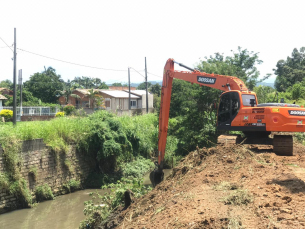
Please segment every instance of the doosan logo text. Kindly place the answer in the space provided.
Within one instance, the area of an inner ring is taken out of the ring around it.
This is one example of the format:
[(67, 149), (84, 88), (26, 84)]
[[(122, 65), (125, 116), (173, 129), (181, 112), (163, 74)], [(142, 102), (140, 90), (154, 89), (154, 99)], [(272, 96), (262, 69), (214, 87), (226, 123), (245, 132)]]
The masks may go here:
[(216, 80), (216, 78), (207, 77), (197, 76), (197, 81), (201, 83), (210, 84), (215, 84)]
[(289, 114), (292, 115), (301, 116), (305, 116), (305, 111), (299, 111), (293, 110), (289, 110)]

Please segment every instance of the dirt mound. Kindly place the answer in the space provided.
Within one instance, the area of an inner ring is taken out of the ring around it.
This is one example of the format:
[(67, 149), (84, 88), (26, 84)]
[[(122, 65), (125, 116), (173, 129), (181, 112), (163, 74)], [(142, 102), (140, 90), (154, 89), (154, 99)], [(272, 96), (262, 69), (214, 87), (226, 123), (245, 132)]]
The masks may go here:
[(108, 223), (108, 227), (115, 226), (119, 228), (305, 228), (305, 146), (296, 143), (294, 152), (295, 156), (288, 157), (275, 155), (272, 151), (272, 147), (251, 145), (245, 146), (234, 146), (230, 148), (218, 147), (207, 149), (197, 149), (182, 160), (169, 177), (148, 194), (138, 199), (127, 209), (121, 212)]

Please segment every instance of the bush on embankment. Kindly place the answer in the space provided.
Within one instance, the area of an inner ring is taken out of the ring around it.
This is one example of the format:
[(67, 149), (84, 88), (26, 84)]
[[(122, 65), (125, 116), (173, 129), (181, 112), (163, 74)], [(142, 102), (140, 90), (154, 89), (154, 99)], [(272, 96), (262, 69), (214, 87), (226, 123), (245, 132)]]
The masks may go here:
[(141, 156), (148, 158), (157, 151), (158, 129), (158, 119), (155, 114), (151, 114), (129, 117), (130, 116), (119, 117), (106, 111), (98, 111), (87, 117), (65, 117), (57, 118), (47, 121), (19, 122), (15, 127), (10, 123), (0, 125), (0, 143), (4, 150), (6, 172), (1, 175), (1, 181), (10, 193), (23, 197), (25, 206), (31, 205), (32, 201), (30, 193), (27, 187), (26, 182), (21, 176), (19, 169), (20, 160), (19, 155), (22, 141), (40, 138), (53, 150), (55, 154), (68, 152), (70, 145), (76, 145), (80, 151), (86, 154), (87, 158), (93, 161), (100, 170), (105, 174), (120, 169), (122, 164), (133, 161), (137, 157)]

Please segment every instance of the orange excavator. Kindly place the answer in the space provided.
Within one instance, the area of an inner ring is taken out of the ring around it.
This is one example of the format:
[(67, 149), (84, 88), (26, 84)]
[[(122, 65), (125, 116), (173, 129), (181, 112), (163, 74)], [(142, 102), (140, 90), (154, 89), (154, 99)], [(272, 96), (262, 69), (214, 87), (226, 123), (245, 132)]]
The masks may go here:
[[(237, 143), (252, 144), (265, 144), (272, 145), (275, 153), (281, 155), (289, 156), (293, 154), (293, 140), (292, 135), (274, 135), (273, 138), (269, 138), (270, 132), (305, 132), (305, 108), (296, 104), (276, 103), (270, 103), (258, 104), (257, 98), (255, 92), (249, 91), (243, 81), (236, 77), (204, 73), (186, 66), (171, 59), (168, 59), (164, 68), (163, 79), (161, 94), (161, 102), (159, 120), (158, 151), (158, 157), (157, 168), (150, 174), (150, 178), (154, 186), (161, 182), (164, 176), (163, 169), (164, 160), (167, 136), (172, 84), (174, 78), (179, 79), (224, 91), (220, 97), (217, 115), (217, 130), (230, 131), (242, 131), (245, 137), (236, 136), (228, 135), (222, 135), (218, 137), (218, 143), (225, 143), (228, 141)], [(190, 71), (178, 71), (174, 70), (174, 63), (189, 70)]]

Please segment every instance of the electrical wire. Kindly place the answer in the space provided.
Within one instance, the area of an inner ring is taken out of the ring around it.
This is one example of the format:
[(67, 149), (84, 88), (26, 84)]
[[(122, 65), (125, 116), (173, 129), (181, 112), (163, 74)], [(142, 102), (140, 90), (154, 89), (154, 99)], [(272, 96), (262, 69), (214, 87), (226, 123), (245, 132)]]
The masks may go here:
[(6, 45), (6, 46), (10, 48), (12, 52), (14, 52), (11, 47), (7, 45), (7, 44), (0, 36), (0, 38)]
[(46, 58), (61, 62), (70, 64), (84, 67), (95, 69), (110, 71), (122, 71), (126, 72), (127, 70), (110, 69), (99, 67), (90, 66), (76, 63), (71, 62), (58, 59), (50, 57), (43, 55), (28, 51), (23, 49), (17, 48), (18, 50), (29, 53), (35, 55)]
[(144, 77), (145, 80), (145, 76), (143, 76), (140, 72), (135, 69), (131, 67), (130, 68), (132, 69), (137, 72), (137, 73), (143, 77)]
[(153, 75), (160, 78), (164, 78), (162, 77), (149, 72), (147, 72), (148, 74)]

